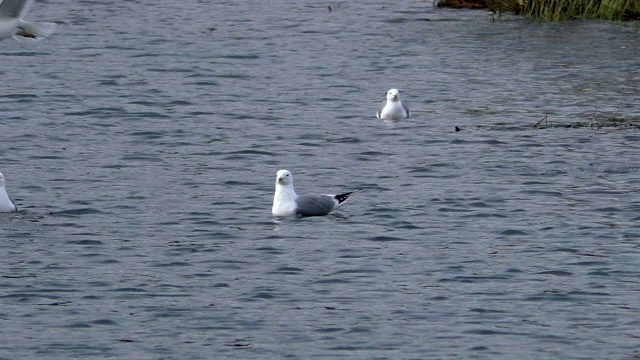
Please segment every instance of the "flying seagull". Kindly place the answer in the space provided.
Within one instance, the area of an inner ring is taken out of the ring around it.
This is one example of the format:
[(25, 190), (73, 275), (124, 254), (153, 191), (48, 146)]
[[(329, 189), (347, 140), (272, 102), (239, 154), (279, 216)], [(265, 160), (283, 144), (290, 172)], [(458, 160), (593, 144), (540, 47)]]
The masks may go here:
[(12, 37), (18, 40), (40, 40), (50, 35), (54, 30), (57, 24), (44, 22), (38, 23), (25, 21), (23, 18), (35, 0), (3, 0), (0, 4), (0, 41)]

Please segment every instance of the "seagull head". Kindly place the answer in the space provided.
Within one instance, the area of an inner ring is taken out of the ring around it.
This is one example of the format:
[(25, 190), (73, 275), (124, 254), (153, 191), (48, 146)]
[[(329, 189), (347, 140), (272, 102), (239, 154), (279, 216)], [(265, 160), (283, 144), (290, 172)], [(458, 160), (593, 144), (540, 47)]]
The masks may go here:
[(293, 185), (293, 177), (291, 173), (287, 170), (279, 170), (277, 173), (276, 185), (281, 185), (286, 186)]
[(386, 96), (388, 101), (398, 101), (399, 99), (399, 91), (396, 89), (391, 89), (387, 92)]

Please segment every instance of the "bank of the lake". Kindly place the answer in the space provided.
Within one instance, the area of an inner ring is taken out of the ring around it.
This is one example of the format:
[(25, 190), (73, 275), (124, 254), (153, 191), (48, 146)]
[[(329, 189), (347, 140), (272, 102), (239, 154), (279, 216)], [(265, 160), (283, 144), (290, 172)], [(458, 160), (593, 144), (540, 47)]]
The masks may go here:
[(497, 17), (501, 12), (509, 12), (535, 19), (540, 19), (550, 21), (555, 21), (581, 19), (600, 19), (605, 20), (628, 21), (640, 20), (640, 2), (636, 0), (440, 0), (436, 0), (436, 6), (441, 7), (475, 9), (485, 9), (495, 12)]

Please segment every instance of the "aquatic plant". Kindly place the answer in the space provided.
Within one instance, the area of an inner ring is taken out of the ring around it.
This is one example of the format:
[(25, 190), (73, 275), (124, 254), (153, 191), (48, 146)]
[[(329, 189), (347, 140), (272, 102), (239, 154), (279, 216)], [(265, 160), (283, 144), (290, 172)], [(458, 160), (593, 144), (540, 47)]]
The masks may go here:
[(510, 12), (536, 19), (555, 21), (575, 19), (634, 20), (640, 20), (640, 0), (435, 0), (435, 6), (440, 7), (482, 9), (488, 9), (494, 12)]
[(554, 123), (549, 119), (548, 114), (531, 126), (535, 128), (541, 129), (546, 128), (590, 128), (595, 129), (610, 128), (633, 129), (640, 129), (640, 119), (634, 118), (629, 118), (621, 117), (620, 110), (621, 112), (621, 106), (611, 115), (605, 118), (599, 117), (599, 111), (597, 107), (594, 112), (590, 117), (589, 121), (576, 121), (569, 123), (563, 121)]

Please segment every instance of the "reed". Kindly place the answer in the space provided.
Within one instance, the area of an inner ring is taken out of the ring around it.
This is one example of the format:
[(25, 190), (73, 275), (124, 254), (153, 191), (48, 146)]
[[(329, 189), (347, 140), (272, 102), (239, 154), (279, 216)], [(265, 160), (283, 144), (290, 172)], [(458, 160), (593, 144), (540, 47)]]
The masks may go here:
[(640, 19), (638, 12), (639, 8), (638, 0), (529, 0), (524, 7), (523, 14), (534, 19), (540, 19), (550, 21), (556, 21), (582, 18), (583, 19), (627, 20), (636, 20)]
[(640, 0), (601, 0), (600, 6), (598, 12), (598, 17), (602, 19), (613, 20), (640, 20)]
[(619, 21), (634, 20), (640, 20), (640, 0), (435, 0), (438, 7), (489, 9), (495, 12), (503, 11), (511, 12), (531, 18), (549, 21), (557, 21), (575, 19), (599, 19)]

